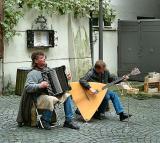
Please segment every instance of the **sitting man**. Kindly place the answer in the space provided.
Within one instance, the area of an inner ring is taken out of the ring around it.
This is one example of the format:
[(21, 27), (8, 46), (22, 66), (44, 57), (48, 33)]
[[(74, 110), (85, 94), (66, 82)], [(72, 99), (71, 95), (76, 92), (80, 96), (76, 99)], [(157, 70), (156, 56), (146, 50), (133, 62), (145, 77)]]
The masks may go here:
[[(46, 68), (50, 69), (46, 66), (45, 58), (46, 60), (46, 58), (45, 54), (41, 51), (36, 51), (38, 52), (33, 52), (31, 57), (32, 61), (32, 66), (33, 70), (28, 73), (24, 89), (23, 94), (20, 105), (19, 112), (17, 117), (17, 121), (19, 126), (23, 126), (23, 124), (28, 125), (32, 124), (31, 123), (31, 108), (33, 105), (33, 100), (35, 101), (38, 109), (42, 109), (43, 108), (44, 110), (41, 117), (42, 124), (45, 129), (51, 129), (51, 124), (50, 126), (52, 114), (54, 109), (54, 105), (56, 100), (59, 101), (56, 97), (52, 96), (49, 96), (49, 95), (46, 90), (49, 85), (48, 82), (44, 81), (43, 80), (41, 72), (45, 70)], [(73, 116), (72, 101), (70, 96), (68, 96), (68, 92), (61, 97), (61, 98), (64, 102), (65, 121), (63, 126), (66, 127), (73, 129), (79, 129), (79, 128), (73, 121)], [(72, 77), (68, 76), (69, 79)]]
[[(108, 70), (106, 70), (106, 64), (101, 60), (100, 60), (96, 62), (94, 68), (90, 69), (85, 76), (80, 79), (80, 83), (84, 88), (89, 90), (92, 94), (96, 94), (96, 90), (92, 88), (91, 87), (88, 82), (97, 82), (106, 84), (110, 81), (111, 77), (111, 76)], [(94, 114), (94, 118), (98, 119), (102, 119), (107, 108), (109, 101), (110, 100), (111, 100), (113, 104), (116, 111), (117, 115), (119, 115), (120, 121), (122, 121), (131, 116), (125, 113), (123, 107), (117, 94), (113, 92), (108, 90), (101, 104), (98, 109), (98, 111)], [(80, 114), (81, 113), (77, 110), (76, 109), (76, 114)], [(127, 78), (129, 77), (124, 77)]]

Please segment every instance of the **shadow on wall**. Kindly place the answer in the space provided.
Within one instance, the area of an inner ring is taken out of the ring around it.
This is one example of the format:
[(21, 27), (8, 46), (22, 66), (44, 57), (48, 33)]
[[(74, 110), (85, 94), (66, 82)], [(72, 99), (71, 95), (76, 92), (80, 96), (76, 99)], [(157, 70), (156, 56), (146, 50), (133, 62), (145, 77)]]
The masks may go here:
[(81, 77), (90, 69), (92, 65), (91, 58), (91, 53), (89, 43), (89, 39), (85, 28), (80, 26), (76, 34), (76, 36), (74, 36), (74, 42), (73, 40), (74, 47), (73, 45), (74, 49), (75, 58), (74, 60), (70, 60), (71, 65), (71, 69), (73, 78), (73, 81), (78, 81), (80, 77)]

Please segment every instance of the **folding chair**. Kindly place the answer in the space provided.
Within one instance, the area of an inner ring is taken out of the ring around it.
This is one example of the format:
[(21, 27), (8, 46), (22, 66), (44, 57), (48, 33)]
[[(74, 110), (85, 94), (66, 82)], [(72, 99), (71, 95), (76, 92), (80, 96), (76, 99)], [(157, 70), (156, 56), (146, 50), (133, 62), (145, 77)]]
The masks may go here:
[[(35, 109), (36, 115), (36, 122), (38, 123), (39, 122), (42, 128), (43, 130), (44, 128), (44, 127), (42, 123), (41, 117), (44, 110), (42, 109), (38, 109), (36, 104), (33, 100), (33, 105)], [(51, 124), (55, 124), (50, 126), (53, 128), (59, 126), (60, 126), (59, 120), (57, 120), (57, 115), (55, 111), (55, 110), (54, 108), (53, 113), (51, 121)], [(55, 107), (57, 105), (56, 103)]]

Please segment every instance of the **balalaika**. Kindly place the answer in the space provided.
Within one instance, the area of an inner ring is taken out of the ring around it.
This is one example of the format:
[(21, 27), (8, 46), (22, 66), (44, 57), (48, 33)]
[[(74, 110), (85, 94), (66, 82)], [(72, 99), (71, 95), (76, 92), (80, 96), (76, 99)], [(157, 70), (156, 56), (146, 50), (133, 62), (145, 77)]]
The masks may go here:
[(60, 66), (62, 67), (58, 67), (50, 69), (49, 69), (43, 72), (42, 73), (43, 80), (48, 82), (49, 83), (49, 87), (47, 89), (48, 94), (52, 96), (60, 96), (62, 95), (67, 91), (71, 90), (70, 86), (69, 86), (67, 77), (65, 73), (66, 67), (64, 66)]

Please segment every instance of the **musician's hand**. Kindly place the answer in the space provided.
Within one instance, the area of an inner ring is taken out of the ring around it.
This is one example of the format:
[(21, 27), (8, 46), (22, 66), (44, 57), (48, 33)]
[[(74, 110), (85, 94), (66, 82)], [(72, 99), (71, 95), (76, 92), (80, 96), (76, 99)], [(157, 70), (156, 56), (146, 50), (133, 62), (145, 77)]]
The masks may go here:
[(97, 92), (95, 89), (91, 88), (89, 90), (92, 95), (95, 95)]
[(40, 88), (48, 88), (49, 85), (48, 82), (44, 81), (40, 83)]
[(129, 76), (125, 75), (123, 76), (124, 80), (125, 81), (129, 79)]
[(68, 73), (67, 75), (67, 79), (70, 80), (71, 80), (72, 76), (71, 77), (71, 73)]

